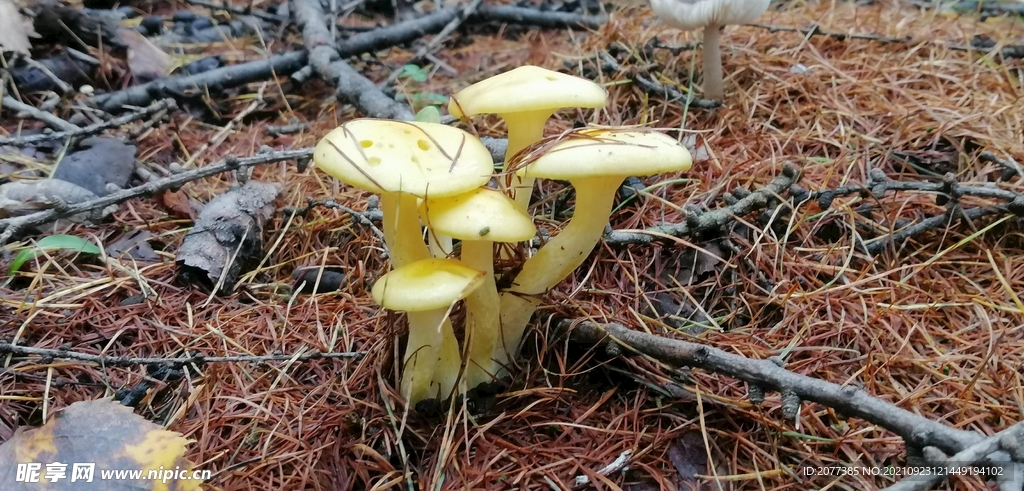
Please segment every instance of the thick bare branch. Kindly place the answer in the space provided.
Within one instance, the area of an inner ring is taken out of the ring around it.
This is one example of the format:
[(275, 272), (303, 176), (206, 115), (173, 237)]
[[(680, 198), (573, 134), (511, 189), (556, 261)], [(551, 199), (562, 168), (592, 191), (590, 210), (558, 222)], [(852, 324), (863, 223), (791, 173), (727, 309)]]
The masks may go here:
[(572, 339), (589, 344), (616, 343), (629, 350), (649, 356), (670, 365), (696, 367), (741, 380), (760, 390), (769, 389), (795, 395), (799, 400), (816, 402), (885, 428), (902, 437), (908, 444), (919, 448), (934, 446), (948, 453), (957, 453), (983, 440), (983, 436), (976, 433), (951, 428), (871, 396), (857, 387), (839, 385), (788, 371), (772, 360), (756, 360), (708, 346), (667, 338), (632, 330), (616, 323), (600, 324), (587, 321), (562, 320), (558, 328), (568, 331)]

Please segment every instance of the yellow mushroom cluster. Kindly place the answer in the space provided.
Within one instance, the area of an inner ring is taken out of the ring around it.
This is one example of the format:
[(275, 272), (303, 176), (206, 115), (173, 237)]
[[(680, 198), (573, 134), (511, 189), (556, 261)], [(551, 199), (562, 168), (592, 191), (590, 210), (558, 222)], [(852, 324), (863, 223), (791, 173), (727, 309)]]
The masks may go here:
[[(392, 268), (372, 288), (373, 299), (384, 308), (407, 313), (409, 330), (400, 392), (410, 405), (426, 399), (444, 399), (499, 378), (515, 356), (530, 319), (545, 294), (580, 266), (598, 243), (610, 216), (615, 193), (625, 178), (689, 169), (692, 160), (686, 148), (674, 139), (655, 131), (615, 128), (583, 128), (550, 145), (532, 146), (544, 138), (544, 124), (559, 108), (601, 108), (607, 103), (607, 93), (591, 81), (532, 66), (524, 66), (474, 84), (451, 97), (449, 113), (463, 119), (483, 114), (498, 114), (507, 123), (509, 144), (502, 173), (510, 178), (501, 190), (487, 187), (495, 171), (490, 153), (476, 137), (460, 129), (436, 123), (362, 119), (351, 120), (326, 135), (313, 151), (316, 167), (343, 182), (381, 195), (384, 237)], [(498, 291), (494, 275), (495, 243), (517, 243), (532, 239), (537, 231), (528, 213), (534, 182), (538, 178), (568, 180), (576, 190), (576, 210), (568, 225), (522, 264), (522, 268), (507, 291)], [(466, 302), (465, 349), (460, 348), (450, 317), (451, 308), (460, 300)], [(454, 252), (452, 239), (460, 241)]]

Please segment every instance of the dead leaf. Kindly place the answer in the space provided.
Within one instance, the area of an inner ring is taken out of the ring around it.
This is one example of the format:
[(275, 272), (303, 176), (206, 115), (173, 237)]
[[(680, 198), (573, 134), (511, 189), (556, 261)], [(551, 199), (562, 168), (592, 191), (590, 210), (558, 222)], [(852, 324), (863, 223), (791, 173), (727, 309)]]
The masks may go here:
[(105, 248), (106, 254), (111, 257), (118, 258), (125, 254), (137, 261), (158, 261), (160, 258), (151, 247), (148, 241), (152, 236), (151, 232), (144, 230), (136, 230), (122, 235), (118, 240), (108, 244)]
[[(0, 488), (9, 491), (46, 489), (50, 491), (77, 490), (143, 490), (192, 491), (200, 489), (201, 479), (144, 479), (150, 471), (159, 472), (176, 469), (184, 470), (187, 477), (192, 478), (193, 464), (184, 458), (185, 446), (191, 442), (179, 433), (168, 431), (136, 414), (129, 408), (108, 399), (74, 403), (56, 414), (42, 427), (31, 429), (19, 428), (11, 439), (0, 446)], [(102, 479), (107, 471), (134, 470), (142, 471), (140, 478)]]
[(127, 145), (115, 138), (92, 137), (82, 141), (79, 145), (82, 149), (66, 155), (59, 163), (52, 177), (76, 184), (101, 197), (110, 194), (110, 185), (125, 189), (134, 171), (135, 167), (136, 146)]
[(21, 15), (17, 5), (11, 0), (0, 0), (0, 51), (11, 51), (28, 55), (31, 47), (30, 37), (39, 37), (33, 27), (32, 22)]
[(240, 275), (256, 265), (262, 257), (263, 227), (274, 211), (273, 203), (281, 188), (278, 184), (249, 181), (248, 183), (213, 199), (204, 207), (196, 223), (184, 238), (176, 259), (180, 277), (188, 283), (200, 285), (209, 289), (216, 294), (231, 292)]
[(119, 34), (120, 38), (128, 45), (127, 56), (127, 62), (136, 84), (148, 82), (165, 76), (169, 74), (172, 66), (172, 58), (156, 46), (140, 33), (133, 29), (121, 28)]
[(670, 288), (677, 286), (676, 282), (684, 286), (690, 285), (703, 275), (714, 271), (721, 265), (725, 264), (723, 260), (724, 252), (720, 245), (716, 242), (710, 242), (700, 246), (702, 250), (688, 248), (678, 255), (674, 263), (670, 263), (665, 269), (662, 275), (662, 281)]
[[(696, 476), (706, 474), (708, 466), (707, 454), (703, 439), (700, 433), (692, 431), (685, 434), (669, 447), (668, 456), (680, 477), (682, 483), (690, 489), (698, 489), (699, 484)], [(683, 487), (679, 489), (687, 489)]]
[(194, 220), (199, 214), (201, 210), (201, 205), (194, 200), (190, 198), (181, 190), (175, 191), (166, 190), (154, 195), (158, 202), (169, 214), (176, 218)]

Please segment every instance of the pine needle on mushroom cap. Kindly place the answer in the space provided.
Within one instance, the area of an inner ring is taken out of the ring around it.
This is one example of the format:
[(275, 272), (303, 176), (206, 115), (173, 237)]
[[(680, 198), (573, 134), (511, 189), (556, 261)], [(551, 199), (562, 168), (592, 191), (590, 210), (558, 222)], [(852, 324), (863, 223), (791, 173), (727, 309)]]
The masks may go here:
[(569, 180), (576, 190), (575, 213), (567, 226), (524, 264), (509, 290), (501, 296), (502, 345), (493, 356), (503, 364), (517, 354), (522, 335), (533, 313), (539, 304), (534, 296), (541, 295), (558, 284), (580, 266), (598, 243), (610, 216), (615, 194), (624, 179), (629, 176), (644, 176), (673, 171), (688, 171), (693, 163), (688, 150), (676, 140), (660, 132), (631, 129), (601, 129), (589, 128), (567, 133), (565, 138), (546, 142), (517, 163), (516, 175)]
[[(494, 76), (472, 85), (453, 95), (449, 104), (449, 113), (461, 119), (481, 114), (496, 114), (506, 121), (509, 141), (503, 170), (508, 171), (508, 162), (523, 149), (543, 138), (545, 123), (557, 110), (570, 107), (591, 108), (604, 107), (607, 103), (607, 93), (604, 88), (590, 80), (557, 72), (536, 66), (527, 65)], [(528, 207), (535, 181), (530, 177), (517, 176), (512, 179), (511, 194), (520, 208), (525, 211)]]

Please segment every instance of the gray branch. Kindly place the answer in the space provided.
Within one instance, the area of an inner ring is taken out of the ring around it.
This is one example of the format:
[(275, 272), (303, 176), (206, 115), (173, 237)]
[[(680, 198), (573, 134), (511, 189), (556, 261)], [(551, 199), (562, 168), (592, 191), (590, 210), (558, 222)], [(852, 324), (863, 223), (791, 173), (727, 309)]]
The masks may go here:
[(44, 123), (52, 128), (67, 132), (81, 131), (81, 128), (58, 117), (48, 112), (40, 110), (30, 105), (21, 102), (8, 95), (3, 94), (2, 88), (0, 88), (0, 104), (2, 108), (24, 114), (28, 117)]
[[(782, 173), (764, 187), (723, 208), (705, 212), (690, 208), (686, 220), (680, 223), (662, 225), (649, 228), (649, 231), (676, 237), (691, 236), (700, 232), (718, 229), (735, 220), (736, 216), (743, 216), (766, 208), (771, 200), (776, 200), (793, 185), (797, 182), (800, 176), (800, 169), (791, 162), (783, 165)], [(647, 233), (611, 231), (605, 234), (604, 241), (610, 245), (647, 244), (659, 240), (656, 236)]]
[(66, 206), (59, 209), (55, 208), (21, 216), (0, 220), (0, 227), (4, 228), (0, 236), (0, 245), (7, 243), (17, 232), (27, 227), (34, 226), (81, 213), (85, 213), (122, 203), (130, 199), (152, 194), (167, 189), (177, 188), (189, 182), (221, 173), (243, 169), (257, 165), (290, 160), (309, 160), (312, 156), (312, 147), (301, 149), (262, 153), (246, 158), (229, 157), (208, 166), (172, 175), (96, 199)]
[[(119, 91), (94, 96), (86, 101), (90, 105), (112, 112), (126, 105), (143, 106), (163, 97), (184, 98), (189, 90), (200, 94), (207, 87), (231, 88), (277, 76), (287, 76), (307, 66), (307, 51), (294, 51), (272, 56), (268, 58), (220, 68), (196, 75), (167, 77)], [(460, 14), (460, 9), (442, 9), (426, 16), (357, 34), (335, 44), (339, 59), (379, 50), (409, 42), (440, 31)], [(504, 6), (491, 7), (481, 6), (470, 19), (482, 22), (530, 23), (543, 27), (586, 27), (595, 28), (607, 20), (602, 16), (593, 16), (559, 12), (542, 12), (532, 8)], [(342, 76), (351, 74), (339, 66)], [(323, 23), (326, 16), (321, 16), (318, 23)], [(349, 87), (345, 90), (356, 90), (358, 87)]]
[(164, 99), (138, 111), (127, 114), (109, 121), (98, 123), (82, 128), (52, 133), (40, 134), (18, 137), (0, 138), (0, 146), (27, 146), (47, 141), (78, 137), (95, 135), (108, 128), (118, 127), (149, 116), (163, 110), (173, 110), (177, 108), (176, 102), (172, 99)]
[(699, 368), (738, 379), (759, 390), (769, 389), (796, 396), (802, 401), (812, 401), (838, 410), (844, 414), (860, 418), (889, 430), (903, 438), (910, 446), (921, 448), (932, 446), (951, 454), (957, 453), (983, 440), (983, 436), (973, 432), (951, 428), (871, 396), (857, 387), (839, 385), (795, 373), (785, 369), (772, 360), (756, 360), (704, 345), (666, 338), (629, 329), (619, 324), (599, 324), (587, 321), (562, 320), (557, 327), (570, 333), (572, 340), (589, 344), (601, 345), (613, 342), (629, 350), (643, 354), (677, 367), (687, 366)]
[(172, 365), (179, 366), (192, 364), (201, 365), (208, 363), (242, 362), (263, 363), (274, 361), (297, 361), (301, 362), (310, 360), (339, 358), (348, 359), (358, 359), (366, 355), (367, 351), (345, 352), (315, 352), (299, 355), (280, 354), (257, 356), (244, 355), (234, 356), (210, 357), (198, 354), (186, 357), (169, 358), (125, 357), (100, 356), (63, 349), (51, 349), (17, 346), (4, 341), (0, 341), (0, 354), (20, 356), (34, 356), (51, 359), (73, 360), (97, 364), (103, 366), (124, 367), (142, 365)]
[(327, 17), (319, 0), (292, 0), (292, 11), (296, 22), (301, 28), (305, 46), (309, 54), (309, 62), (319, 77), (336, 88), (338, 98), (352, 103), (363, 114), (368, 117), (388, 119), (411, 120), (415, 117), (410, 109), (384, 94), (374, 83), (356, 71), (342, 58), (334, 45), (334, 41), (324, 21)]
[[(927, 462), (935, 470), (927, 474), (906, 477), (894, 485), (888, 487), (883, 491), (926, 491), (949, 476), (958, 475), (963, 472), (959, 469), (972, 467), (989, 460), (992, 455), (1020, 448), (1021, 442), (1024, 438), (1024, 422), (1019, 422), (1014, 425), (966, 448), (950, 458)], [(1006, 475), (1006, 471), (999, 481), (1008, 481), (1013, 487), (1008, 489), (1020, 490), (1022, 483), (1015, 474), (1015, 468), (1024, 464), (1003, 466), (1010, 467), (1010, 475)], [(1009, 457), (999, 460), (1010, 461)]]

